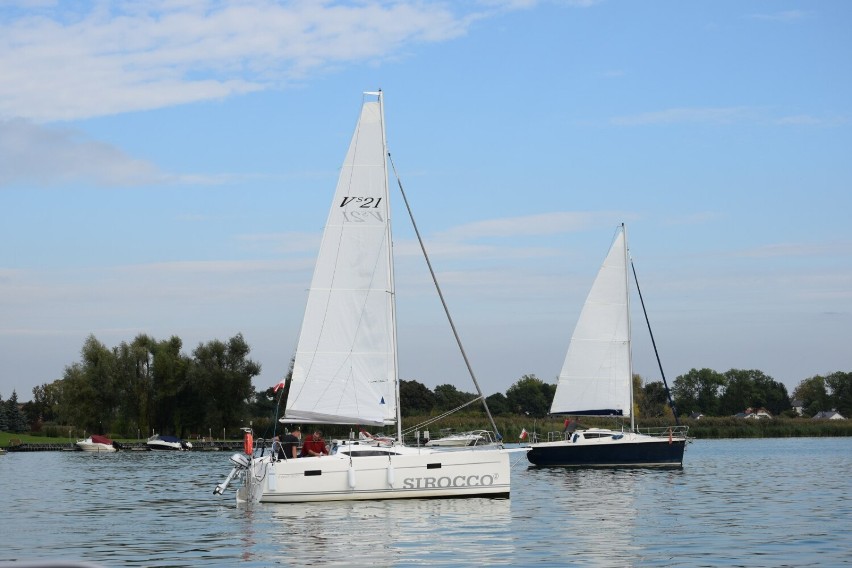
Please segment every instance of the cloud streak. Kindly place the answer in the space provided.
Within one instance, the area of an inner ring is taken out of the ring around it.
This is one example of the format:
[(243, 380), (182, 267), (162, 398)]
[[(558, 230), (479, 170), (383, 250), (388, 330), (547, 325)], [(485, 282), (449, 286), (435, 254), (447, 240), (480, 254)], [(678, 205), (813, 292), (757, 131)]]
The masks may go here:
[(113, 146), (100, 142), (87, 139), (74, 129), (56, 128), (47, 128), (23, 119), (14, 119), (5, 121), (0, 120), (0, 187), (21, 183), (31, 183), (39, 185), (64, 184), (83, 181), (103, 186), (121, 186), (163, 182), (169, 178), (155, 166), (142, 160), (132, 158)]
[(336, 2), (299, 1), (284, 3), (266, 1), (234, 3), (204, 0), (196, 2), (112, 2), (79, 9), (80, 4), (65, 5), (22, 16), (8, 7), (0, 16), (0, 117), (24, 117), (39, 121), (72, 120), (212, 100), (290, 84), (342, 64), (379, 61), (397, 56), (405, 45), (446, 41), (464, 35), (472, 21), (529, 6), (525, 2), (495, 2), (473, 5), (477, 10), (457, 14), (445, 3), (367, 1), (349, 5)]
[(754, 110), (744, 107), (734, 107), (698, 108), (675, 108), (626, 116), (610, 118), (610, 123), (619, 126), (638, 126), (652, 124), (698, 123), (721, 124), (730, 124), (753, 118)]

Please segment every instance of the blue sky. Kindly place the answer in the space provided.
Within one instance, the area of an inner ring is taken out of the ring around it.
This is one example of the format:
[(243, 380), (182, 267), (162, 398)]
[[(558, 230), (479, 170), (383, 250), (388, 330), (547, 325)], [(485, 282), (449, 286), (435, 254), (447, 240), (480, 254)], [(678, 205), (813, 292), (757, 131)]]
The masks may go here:
[[(61, 378), (90, 333), (111, 348), (144, 332), (161, 340), (177, 334), (188, 354), (198, 343), (243, 333), (263, 371), (254, 385), (270, 387), (285, 373), (295, 346), (319, 237), (364, 91), (384, 89), (388, 142), (475, 372), (486, 394), (504, 390), (526, 373), (554, 383), (582, 303), (619, 223), (624, 220), (666, 374), (670, 380), (694, 367), (759, 369), (792, 388), (810, 375), (852, 370), (852, 239), (847, 225), (852, 206), (852, 4), (845, 2), (750, 1), (680, 2), (485, 0), (478, 2), (61, 2), (20, 0), (0, 3), (0, 396), (30, 400), (32, 387)], [(430, 386), (446, 383), (473, 390), (394, 193), (401, 376)], [(650, 381), (660, 377), (635, 301), (635, 371)]]

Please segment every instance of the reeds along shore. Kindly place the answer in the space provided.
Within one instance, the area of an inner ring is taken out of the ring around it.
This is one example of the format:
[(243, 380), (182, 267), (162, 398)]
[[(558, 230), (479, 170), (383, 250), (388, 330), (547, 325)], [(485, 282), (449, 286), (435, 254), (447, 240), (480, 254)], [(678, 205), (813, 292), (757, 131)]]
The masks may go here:
[[(688, 437), (698, 439), (812, 437), (833, 437), (852, 436), (852, 420), (814, 420), (805, 417), (793, 418), (782, 417), (758, 420), (727, 417), (703, 417), (699, 419), (681, 419), (682, 424), (689, 426)], [(562, 432), (564, 428), (564, 418), (548, 418), (536, 419), (524, 416), (497, 416), (495, 420), (505, 443), (518, 443), (521, 432), (537, 433), (540, 440), (546, 439), (549, 432)], [(487, 421), (482, 413), (461, 413), (419, 429), (429, 431), (432, 437), (439, 437), (441, 429), (450, 428), (456, 431), (465, 431), (487, 428)], [(21, 443), (47, 444), (52, 443), (70, 445), (74, 440), (49, 435), (45, 432), (18, 434), (2, 432), (0, 436), (0, 448)], [(673, 418), (644, 418), (639, 417), (637, 421), (638, 428), (654, 428), (674, 425)], [(618, 427), (622, 423), (616, 420), (592, 418), (580, 418), (580, 426), (595, 427)], [(348, 438), (351, 428), (342, 426), (334, 427), (328, 426), (324, 428), (326, 439), (337, 438)], [(403, 418), (404, 430), (430, 420), (429, 415)], [(406, 443), (414, 443), (414, 433), (406, 435)], [(110, 436), (116, 441), (123, 442), (122, 436)], [(385, 434), (394, 435), (393, 429), (387, 428)], [(239, 445), (242, 441), (234, 437), (234, 443)], [(256, 430), (256, 435), (263, 434)], [(374, 434), (382, 433), (374, 430)]]

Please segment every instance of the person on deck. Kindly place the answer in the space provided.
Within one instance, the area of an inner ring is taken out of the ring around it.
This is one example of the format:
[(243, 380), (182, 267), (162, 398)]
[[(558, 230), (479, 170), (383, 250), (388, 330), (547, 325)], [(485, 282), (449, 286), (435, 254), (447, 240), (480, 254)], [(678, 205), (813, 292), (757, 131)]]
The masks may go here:
[(296, 428), (284, 436), (281, 446), (282, 450), (279, 454), (279, 459), (289, 459), (298, 457), (299, 446), (301, 442), (301, 432), (299, 428)]
[(323, 454), (328, 455), (329, 451), (322, 437), (321, 431), (317, 430), (307, 438), (302, 447), (300, 457), (322, 456)]

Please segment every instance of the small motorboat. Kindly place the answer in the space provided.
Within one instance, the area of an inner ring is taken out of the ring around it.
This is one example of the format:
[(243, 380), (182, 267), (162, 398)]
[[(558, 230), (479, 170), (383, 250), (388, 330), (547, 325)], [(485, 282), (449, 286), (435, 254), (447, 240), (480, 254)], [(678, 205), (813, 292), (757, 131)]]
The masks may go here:
[(192, 448), (192, 444), (181, 439), (175, 436), (163, 435), (154, 435), (148, 439), (146, 444), (150, 450), (160, 450), (183, 451), (189, 450)]
[(469, 432), (451, 433), (437, 439), (429, 440), (425, 445), (429, 447), (460, 447), (475, 446), (490, 445), (495, 443), (489, 431), (483, 430), (478, 430)]
[(83, 440), (78, 440), (75, 445), (79, 450), (90, 452), (115, 452), (121, 449), (121, 445), (105, 436), (97, 435), (93, 435)]

